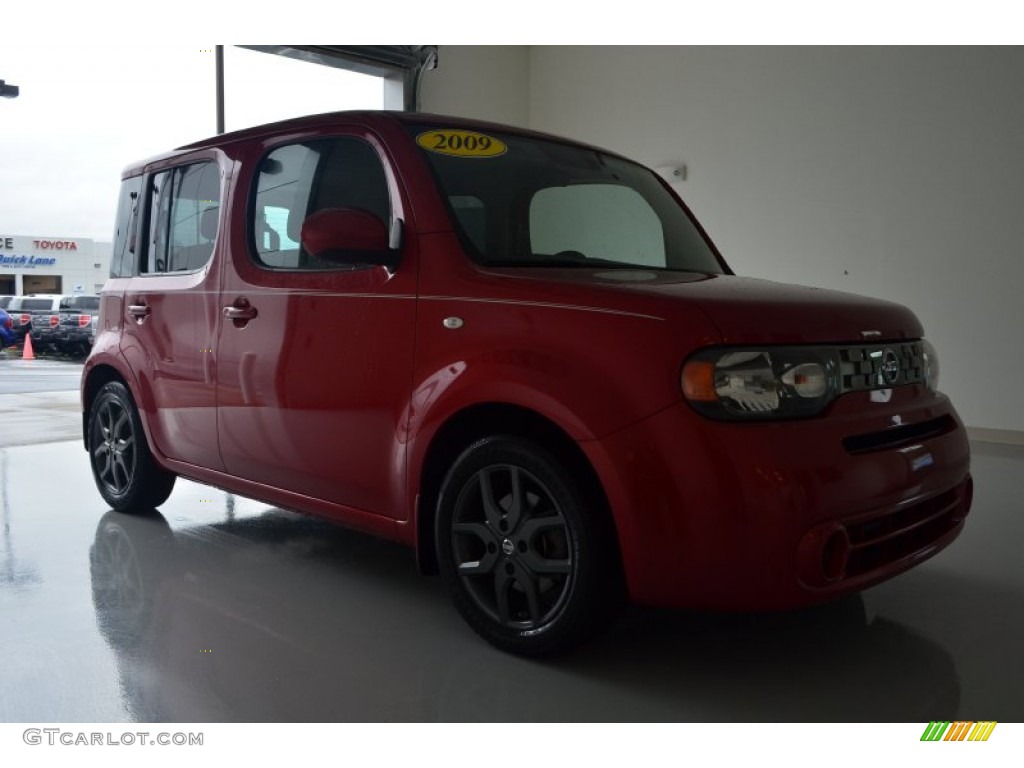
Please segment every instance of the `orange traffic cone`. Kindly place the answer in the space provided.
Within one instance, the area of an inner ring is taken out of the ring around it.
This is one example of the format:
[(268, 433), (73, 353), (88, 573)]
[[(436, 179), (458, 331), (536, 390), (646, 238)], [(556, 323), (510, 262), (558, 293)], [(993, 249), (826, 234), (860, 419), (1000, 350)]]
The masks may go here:
[(34, 360), (35, 358), (34, 352), (32, 346), (30, 334), (26, 334), (24, 338), (23, 351), (22, 359), (27, 360)]

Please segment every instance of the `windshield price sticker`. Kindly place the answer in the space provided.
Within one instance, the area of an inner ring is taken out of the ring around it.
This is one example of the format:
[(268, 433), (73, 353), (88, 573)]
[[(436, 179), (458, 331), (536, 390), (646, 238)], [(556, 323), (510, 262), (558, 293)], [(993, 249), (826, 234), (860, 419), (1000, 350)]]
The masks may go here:
[(416, 137), (416, 141), (419, 146), (429, 151), (450, 156), (459, 157), (488, 158), (497, 157), (507, 152), (507, 145), (499, 139), (472, 131), (451, 129), (453, 130), (434, 130), (421, 133)]

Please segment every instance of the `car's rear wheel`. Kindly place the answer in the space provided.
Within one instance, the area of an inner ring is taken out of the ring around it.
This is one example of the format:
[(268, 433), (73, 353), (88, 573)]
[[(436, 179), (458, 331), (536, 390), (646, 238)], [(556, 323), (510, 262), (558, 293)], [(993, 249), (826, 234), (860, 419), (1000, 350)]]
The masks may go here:
[(596, 518), (598, 510), (592, 508), (570, 474), (552, 454), (532, 442), (513, 437), (492, 437), (476, 443), (463, 452), (446, 476), (439, 498), (435, 531), (439, 565), (457, 609), (474, 630), (491, 643), (510, 652), (534, 656), (553, 654), (577, 644), (616, 616), (621, 603), (619, 590), (611, 589), (605, 577), (616, 569), (607, 567), (609, 542)]
[(89, 450), (94, 480), (105, 501), (118, 511), (129, 511), (149, 509), (160, 505), (170, 496), (176, 476), (158, 466), (151, 454), (136, 407), (126, 386), (119, 382), (109, 382), (101, 388), (91, 406), (88, 425)]

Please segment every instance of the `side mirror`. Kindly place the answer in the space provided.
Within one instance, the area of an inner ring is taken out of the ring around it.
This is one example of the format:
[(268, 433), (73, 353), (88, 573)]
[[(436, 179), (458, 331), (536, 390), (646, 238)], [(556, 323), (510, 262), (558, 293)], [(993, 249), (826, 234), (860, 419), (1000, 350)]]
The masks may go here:
[(357, 265), (393, 265), (396, 254), (389, 249), (390, 234), (384, 223), (375, 215), (365, 210), (352, 208), (329, 208), (317, 211), (306, 218), (301, 227), (300, 239), (303, 247), (308, 253), (319, 259), (335, 263)]

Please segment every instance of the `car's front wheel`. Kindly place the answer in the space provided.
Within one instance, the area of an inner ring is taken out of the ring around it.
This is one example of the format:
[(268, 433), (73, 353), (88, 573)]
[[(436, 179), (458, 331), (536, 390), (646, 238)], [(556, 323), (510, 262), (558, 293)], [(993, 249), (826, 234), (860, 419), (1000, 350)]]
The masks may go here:
[(440, 568), (458, 610), (475, 631), (498, 648), (525, 655), (538, 656), (562, 651), (580, 642), (618, 612), (620, 593), (609, 586), (608, 542), (594, 510), (571, 475), (556, 457), (538, 445), (516, 437), (498, 436), (479, 441), (463, 452), (446, 476), (438, 501), (435, 535)]
[(105, 501), (117, 511), (130, 511), (157, 507), (169, 497), (175, 482), (175, 475), (158, 466), (151, 454), (135, 404), (126, 386), (119, 382), (109, 382), (100, 389), (91, 406), (88, 423), (88, 444), (94, 480)]

